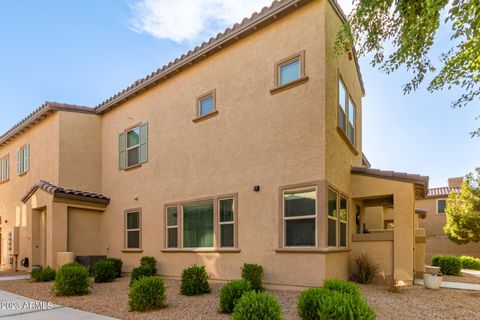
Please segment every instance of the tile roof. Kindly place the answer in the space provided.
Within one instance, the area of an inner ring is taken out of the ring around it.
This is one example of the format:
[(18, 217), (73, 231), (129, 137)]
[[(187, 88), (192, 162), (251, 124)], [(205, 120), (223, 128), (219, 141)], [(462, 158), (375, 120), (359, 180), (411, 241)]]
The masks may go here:
[(96, 113), (94, 109), (89, 107), (61, 103), (55, 102), (46, 102), (32, 112), (19, 122), (7, 131), (0, 135), (0, 146), (4, 145), (10, 141), (47, 117), (52, 113), (56, 111), (66, 111), (86, 113), (90, 113), (94, 114)]
[(351, 174), (356, 174), (370, 176), (379, 178), (399, 181), (413, 183), (415, 184), (415, 188), (417, 199), (423, 199), (427, 195), (428, 189), (429, 177), (416, 174), (410, 174), (402, 172), (389, 171), (370, 168), (362, 167), (351, 167)]
[(444, 198), (448, 197), (449, 194), (453, 192), (456, 193), (460, 193), (461, 189), (460, 187), (440, 187), (438, 188), (432, 188), (428, 189), (428, 192), (426, 198)]
[(109, 204), (110, 200), (108, 196), (100, 194), (59, 187), (52, 184), (46, 181), (40, 180), (33, 186), (21, 200), (25, 204), (31, 196), (39, 189), (41, 189), (55, 196), (60, 198), (64, 198), (80, 200), (104, 204)]
[[(161, 82), (196, 63), (219, 51), (237, 41), (251, 34), (302, 6), (313, 0), (276, 0), (268, 7), (264, 7), (259, 13), (255, 12), (248, 18), (244, 18), (241, 23), (234, 24), (231, 28), (227, 28), (223, 33), (218, 33), (216, 37), (212, 37), (207, 41), (184, 54), (179, 57), (148, 75), (136, 81), (126, 88), (97, 105), (95, 109), (98, 113), (102, 113), (120, 104), (128, 99)], [(340, 6), (336, 0), (328, 0), (333, 7), (343, 22), (345, 23), (347, 19)], [(364, 86), (356, 54), (354, 54), (354, 59), (363, 93), (365, 93)]]

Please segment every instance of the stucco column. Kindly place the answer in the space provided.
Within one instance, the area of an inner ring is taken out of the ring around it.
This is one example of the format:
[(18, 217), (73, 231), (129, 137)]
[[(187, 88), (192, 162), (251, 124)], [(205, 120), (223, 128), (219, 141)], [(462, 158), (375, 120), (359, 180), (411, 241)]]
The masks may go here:
[(47, 210), (47, 244), (46, 257), (47, 265), (51, 266), (55, 268), (56, 264), (56, 252), (67, 252), (68, 219), (68, 212), (67, 205), (65, 204), (53, 202), (51, 208), (49, 207)]

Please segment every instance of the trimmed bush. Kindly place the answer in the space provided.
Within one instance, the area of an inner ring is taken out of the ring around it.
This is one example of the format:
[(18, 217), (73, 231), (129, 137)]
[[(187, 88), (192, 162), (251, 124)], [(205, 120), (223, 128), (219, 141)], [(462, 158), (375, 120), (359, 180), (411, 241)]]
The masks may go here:
[(354, 261), (352, 278), (356, 281), (360, 283), (367, 284), (371, 283), (377, 274), (379, 269), (379, 265), (374, 262), (367, 254), (362, 253), (355, 257)]
[(368, 305), (361, 295), (327, 289), (325, 288), (311, 288), (313, 289), (308, 289), (301, 293), (297, 307), (298, 314), (302, 320), (338, 319), (353, 320), (368, 320), (375, 319), (376, 317), (374, 310)]
[(451, 256), (443, 256), (439, 261), (440, 272), (445, 275), (459, 275), (462, 268), (462, 262), (459, 257)]
[(238, 301), (233, 312), (233, 320), (279, 320), (283, 319), (281, 307), (277, 299), (270, 295), (260, 292), (251, 291), (243, 294), (243, 295)]
[(57, 272), (54, 284), (53, 291), (57, 296), (75, 296), (87, 294), (89, 293), (89, 286), (88, 271), (86, 267), (78, 263), (77, 262), (66, 264), (59, 268)]
[(31, 278), (31, 280), (35, 282), (50, 282), (54, 280), (55, 280), (56, 274), (55, 270), (48, 266), (46, 268), (40, 269), (32, 269), (31, 274), (30, 272)]
[(121, 276), (123, 263), (121, 259), (115, 258), (109, 258), (106, 260), (112, 261), (114, 265), (116, 273), (116, 278), (120, 278)]
[(438, 267), (440, 262), (440, 259), (444, 256), (440, 255), (434, 255), (436, 256), (432, 256), (431, 263), (432, 266), (434, 266)]
[(113, 261), (111, 260), (105, 259), (99, 261), (94, 264), (94, 280), (96, 283), (107, 282), (111, 282), (116, 278), (117, 274), (117, 270), (115, 269), (115, 265)]
[(264, 276), (264, 269), (261, 265), (245, 263), (241, 269), (241, 275), (242, 279), (249, 281), (251, 284), (253, 289), (258, 292), (264, 291), (264, 289), (262, 285)]
[(129, 304), (130, 310), (135, 311), (143, 311), (154, 310), (162, 308), (166, 306), (166, 289), (163, 280), (160, 276), (150, 276), (141, 278), (133, 283), (129, 295)]
[(343, 280), (339, 279), (332, 279), (328, 280), (325, 280), (323, 284), (323, 288), (338, 292), (352, 294), (356, 295), (361, 296), (361, 294), (360, 290), (356, 284), (350, 281)]
[(158, 270), (157, 269), (157, 261), (154, 257), (150, 256), (143, 256), (140, 261), (140, 265), (150, 267), (152, 270), (154, 275), (156, 275)]
[(144, 265), (140, 265), (140, 266), (133, 269), (131, 274), (130, 285), (131, 287), (133, 283), (141, 278), (146, 277), (154, 276), (156, 275), (153, 269), (149, 266)]
[(250, 282), (246, 280), (243, 279), (239, 280), (235, 280), (228, 283), (220, 289), (220, 303), (219, 307), (221, 312), (226, 313), (232, 313), (236, 304), (241, 297), (246, 292), (252, 291), (252, 286)]
[(480, 270), (480, 259), (469, 256), (461, 256), (460, 259), (462, 263), (462, 267), (466, 269), (479, 270)]
[(208, 279), (209, 278), (204, 266), (192, 265), (192, 266), (183, 270), (181, 276), (181, 294), (187, 296), (200, 295), (206, 293), (210, 293), (211, 290), (209, 286)]

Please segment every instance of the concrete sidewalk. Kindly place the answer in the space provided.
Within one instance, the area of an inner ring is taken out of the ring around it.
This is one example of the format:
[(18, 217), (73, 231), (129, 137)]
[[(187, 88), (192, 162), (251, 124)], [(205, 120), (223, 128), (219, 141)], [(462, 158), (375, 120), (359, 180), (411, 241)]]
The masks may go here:
[[(454, 282), (442, 281), (441, 285), (440, 286), (441, 288), (458, 289), (463, 290), (480, 291), (480, 284), (463, 283), (459, 282)], [(424, 283), (423, 279), (415, 279), (415, 280), (414, 284), (419, 285), (424, 285)]]
[(0, 281), (4, 281), (21, 280), (25, 280), (30, 279), (30, 275), (20, 275), (16, 276), (0, 276)]
[(55, 305), (49, 302), (35, 300), (0, 290), (0, 320), (6, 319), (19, 320), (23, 319), (34, 320), (72, 320), (76, 319), (85, 320), (109, 320), (116, 319), (71, 308)]

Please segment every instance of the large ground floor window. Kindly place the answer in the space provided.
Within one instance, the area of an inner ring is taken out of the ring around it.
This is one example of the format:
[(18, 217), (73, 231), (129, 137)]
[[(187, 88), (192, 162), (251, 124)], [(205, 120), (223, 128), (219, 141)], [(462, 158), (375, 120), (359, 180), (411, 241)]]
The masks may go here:
[(317, 187), (310, 187), (283, 191), (283, 208), (284, 230), (284, 246), (289, 247), (316, 246), (316, 230), (317, 208)]

